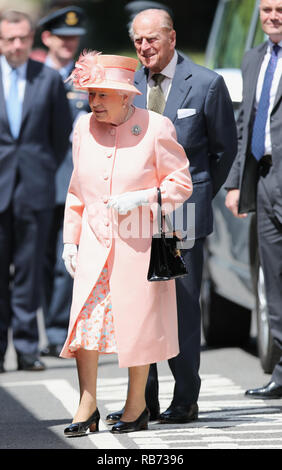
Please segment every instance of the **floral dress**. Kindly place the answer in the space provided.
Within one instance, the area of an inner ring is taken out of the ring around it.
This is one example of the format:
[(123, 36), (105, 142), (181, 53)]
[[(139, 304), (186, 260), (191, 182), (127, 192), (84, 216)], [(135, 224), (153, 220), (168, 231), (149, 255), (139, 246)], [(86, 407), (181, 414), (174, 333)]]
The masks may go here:
[(88, 350), (98, 350), (99, 353), (117, 353), (113, 319), (111, 299), (108, 276), (108, 268), (106, 263), (95, 286), (93, 288), (79, 315), (70, 337), (69, 348), (72, 353), (81, 348)]

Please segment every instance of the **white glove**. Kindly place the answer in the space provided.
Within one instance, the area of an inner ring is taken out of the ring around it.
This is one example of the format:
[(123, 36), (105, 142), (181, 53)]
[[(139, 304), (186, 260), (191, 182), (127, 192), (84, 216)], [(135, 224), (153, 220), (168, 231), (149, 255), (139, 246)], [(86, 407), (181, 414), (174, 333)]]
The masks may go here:
[(76, 267), (77, 255), (77, 244), (66, 243), (65, 242), (63, 251), (62, 258), (64, 261), (66, 269), (71, 276), (72, 277), (74, 277)]
[(148, 203), (149, 197), (149, 193), (153, 190), (148, 189), (146, 190), (142, 190), (124, 193), (120, 195), (110, 197), (107, 205), (108, 209), (110, 207), (116, 210), (118, 213), (123, 215), (137, 207), (142, 205)]

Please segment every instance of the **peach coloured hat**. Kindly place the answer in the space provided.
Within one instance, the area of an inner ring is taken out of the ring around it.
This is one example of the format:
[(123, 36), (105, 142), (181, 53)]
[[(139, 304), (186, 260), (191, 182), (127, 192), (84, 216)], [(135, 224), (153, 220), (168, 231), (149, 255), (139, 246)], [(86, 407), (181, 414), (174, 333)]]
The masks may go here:
[(83, 51), (75, 65), (75, 67), (70, 76), (67, 80), (72, 79), (74, 87), (81, 90), (86, 90), (95, 88), (110, 89), (131, 92), (137, 94), (143, 94), (133, 85), (134, 81), (134, 74), (138, 64), (138, 60), (130, 57), (114, 55), (104, 55), (101, 53), (94, 51)]

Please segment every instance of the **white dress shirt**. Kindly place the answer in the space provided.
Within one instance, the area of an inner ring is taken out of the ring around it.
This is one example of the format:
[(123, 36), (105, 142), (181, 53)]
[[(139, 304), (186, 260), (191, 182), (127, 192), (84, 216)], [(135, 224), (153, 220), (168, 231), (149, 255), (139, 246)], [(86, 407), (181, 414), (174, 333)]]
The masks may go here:
[[(6, 101), (8, 99), (10, 86), (12, 68), (7, 61), (4, 55), (3, 54), (0, 58), (1, 63), (2, 75), (3, 86), (5, 99)], [(23, 103), (26, 83), (26, 76), (27, 62), (26, 62), (17, 68), (18, 72), (19, 81), (18, 82), (18, 92), (20, 101)]]
[[(175, 71), (178, 57), (176, 51), (174, 51), (174, 53), (173, 57), (169, 63), (160, 73), (165, 76), (165, 78), (161, 83), (161, 87), (165, 97), (166, 102), (167, 101)], [(150, 71), (149, 74), (148, 84), (147, 89), (147, 104), (150, 91), (153, 86), (155, 86), (155, 82), (152, 78), (153, 74), (155, 73)]]
[[(272, 149), (270, 131), (270, 115), (273, 108), (274, 103), (280, 80), (282, 76), (282, 40), (278, 44), (280, 48), (278, 55), (278, 60), (272, 83), (270, 94), (270, 103), (268, 112), (268, 116), (266, 125), (265, 144), (265, 154), (272, 154)], [(256, 109), (261, 95), (265, 73), (271, 56), (271, 51), (273, 44), (269, 39), (269, 42), (265, 56), (262, 63), (258, 79), (256, 93), (256, 101), (255, 105)]]

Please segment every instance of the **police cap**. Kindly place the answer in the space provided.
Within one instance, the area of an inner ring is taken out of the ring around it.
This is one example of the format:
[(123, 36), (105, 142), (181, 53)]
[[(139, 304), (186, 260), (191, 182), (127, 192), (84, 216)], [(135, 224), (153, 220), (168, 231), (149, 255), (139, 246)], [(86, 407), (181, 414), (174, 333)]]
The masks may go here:
[(85, 13), (80, 7), (74, 6), (70, 6), (55, 11), (44, 17), (39, 21), (39, 26), (45, 30), (49, 30), (52, 34), (64, 36), (77, 36), (84, 35), (86, 31), (82, 24), (85, 17)]

